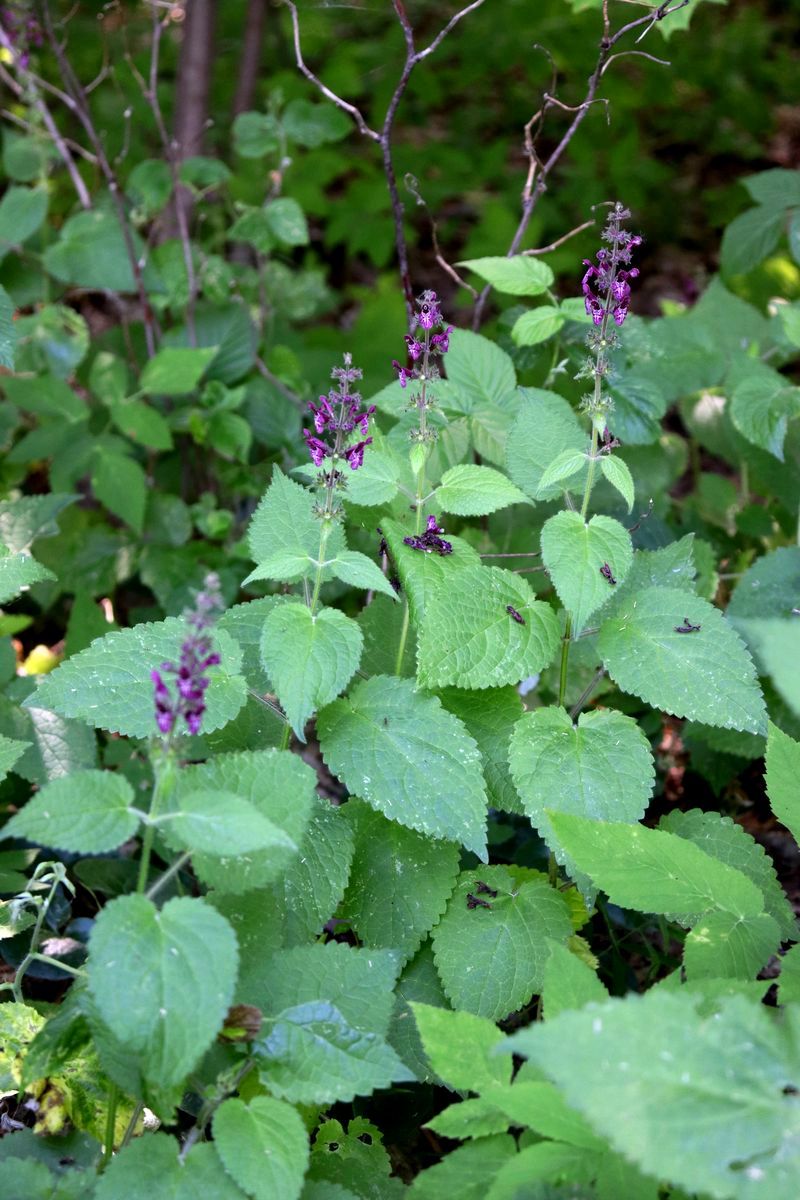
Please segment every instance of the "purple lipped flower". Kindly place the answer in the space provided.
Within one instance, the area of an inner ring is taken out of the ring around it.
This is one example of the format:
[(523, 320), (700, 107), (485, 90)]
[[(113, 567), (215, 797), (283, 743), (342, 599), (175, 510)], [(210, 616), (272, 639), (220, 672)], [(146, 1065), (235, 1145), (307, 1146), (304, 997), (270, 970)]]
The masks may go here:
[(432, 335), (431, 340), (431, 348), (435, 347), (442, 354), (447, 353), (449, 349), (449, 335), (453, 330), (453, 326), (449, 326), (439, 334)]
[(423, 355), (424, 347), (421, 342), (410, 335), (405, 335), (405, 340), (410, 358), (415, 362)]
[[(183, 719), (190, 734), (199, 732), (206, 707), (205, 694), (209, 685), (208, 669), (221, 663), (220, 655), (214, 651), (208, 631), (213, 624), (216, 614), (223, 606), (218, 576), (211, 572), (206, 578), (203, 590), (196, 595), (194, 607), (185, 616), (188, 632), (182, 644), (178, 664), (167, 662), (162, 663), (159, 670), (150, 671), (153, 684), (157, 727), (164, 736), (172, 735), (178, 719)], [(163, 674), (175, 675), (174, 693), (166, 683)]]
[(319, 404), (318, 406), (310, 402), (308, 406), (314, 415), (314, 425), (317, 433), (322, 434), (330, 424), (335, 421), (335, 415), (327, 397), (323, 395), (319, 399)]
[(314, 465), (318, 467), (322, 465), (324, 458), (330, 454), (330, 451), (326, 444), (319, 439), (315, 437), (307, 430), (303, 430), (303, 434)]
[(427, 519), (427, 526), (426, 533), (440, 534), (444, 533), (444, 528), (438, 525), (437, 519), (434, 515), (430, 515)]
[(439, 536), (445, 531), (438, 523), (435, 515), (430, 515), (427, 519), (426, 531), (420, 535), (413, 535), (403, 539), (404, 543), (413, 549), (427, 553), (435, 552), (442, 556), (452, 553), (453, 548), (451, 543)]
[(442, 317), (436, 292), (427, 289), (422, 295), (418, 303), (419, 307), (416, 318), (419, 326), (426, 330), (430, 330), (441, 323)]
[(371, 444), (373, 439), (369, 437), (344, 450), (344, 456), (353, 472), (363, 466), (364, 456), (364, 451), (367, 445)]
[(392, 360), (392, 366), (398, 373), (401, 387), (405, 388), (409, 382), (417, 378), (417, 371), (413, 368), (407, 368), (403, 366), (396, 360)]

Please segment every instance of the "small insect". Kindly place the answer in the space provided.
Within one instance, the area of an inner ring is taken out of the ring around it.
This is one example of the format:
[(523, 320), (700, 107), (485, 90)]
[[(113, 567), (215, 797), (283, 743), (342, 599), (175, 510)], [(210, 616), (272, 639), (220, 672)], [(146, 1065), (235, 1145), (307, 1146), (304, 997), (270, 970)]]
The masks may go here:
[(514, 621), (522, 625), (526, 625), (526, 621), (516, 609), (510, 605), (506, 605), (506, 612), (512, 617)]
[(485, 894), (495, 898), (498, 894), (496, 889), (493, 889), (483, 881), (477, 880), (475, 884), (475, 889), (478, 894)]
[(612, 586), (617, 586), (617, 581), (614, 577), (611, 568), (606, 561), (599, 569), (601, 574), (608, 582)]
[(688, 617), (684, 617), (684, 624), (673, 628), (676, 633), (687, 634), (699, 631), (701, 628), (701, 624), (692, 624)]
[(491, 909), (491, 904), (477, 897), (471, 893), (467, 893), (466, 900), (467, 908), (471, 910), (480, 907), (488, 909)]

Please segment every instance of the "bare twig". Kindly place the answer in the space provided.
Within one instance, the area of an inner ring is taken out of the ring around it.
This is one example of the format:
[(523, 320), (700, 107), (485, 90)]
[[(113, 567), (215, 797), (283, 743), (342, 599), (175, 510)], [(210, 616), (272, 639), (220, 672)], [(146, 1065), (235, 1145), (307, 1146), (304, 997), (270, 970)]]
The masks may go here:
[(442, 253), (438, 238), (438, 225), (425, 200), (420, 192), (418, 180), (411, 173), (406, 173), (404, 180), (406, 188), (415, 197), (418, 206), (423, 206), (429, 219), (435, 260), (444, 272), (458, 285), (471, 293), (473, 300), (477, 299), (478, 293), (476, 289), (460, 276), (453, 266), (445, 259)]
[[(592, 106), (599, 100), (607, 105), (608, 101), (595, 95), (610, 58), (620, 56), (611, 54), (614, 48), (631, 30), (646, 26), (643, 37), (655, 23), (686, 6), (689, 0), (661, 3), (647, 15), (627, 23), (611, 34), (608, 0), (603, 1), (603, 33), (596, 62), (588, 79), (584, 99), (576, 106), (566, 106), (549, 92), (544, 93), (541, 107), (525, 126), (524, 146), (529, 165), (522, 195), (522, 210), (519, 222), (506, 255), (510, 258), (517, 253), (539, 199), (546, 189), (548, 177), (563, 155)], [(546, 159), (542, 160), (536, 151), (534, 143), (534, 133), (539, 134), (546, 113), (552, 108), (573, 113), (572, 119), (561, 139)], [(488, 283), (481, 292), (473, 313), (473, 330), (479, 329), (491, 287)]]
[(626, 50), (610, 56), (604, 64), (601, 74), (604, 74), (606, 70), (612, 63), (620, 58), (634, 56), (641, 57), (660, 65), (668, 67), (672, 65), (670, 61), (662, 59), (643, 51), (637, 50)]
[(521, 256), (535, 256), (551, 252), (559, 247), (567, 241), (587, 229), (592, 227), (596, 224), (593, 220), (589, 220), (574, 228), (553, 242), (544, 247), (528, 249), (521, 252)]
[[(292, 0), (285, 0), (290, 10), (294, 34), (295, 57), (298, 68), (324, 95), (353, 119), (362, 135), (376, 142), (380, 148), (395, 226), (395, 247), (410, 329), (413, 324), (414, 296), (409, 267), (407, 245), (403, 223), (404, 207), (400, 198), (392, 152), (392, 135), (397, 111), (415, 67), (434, 52), (453, 29), (470, 13), (481, 7), (485, 0), (475, 0), (453, 15), (428, 46), (419, 51), (416, 47), (414, 31), (406, 12), (403, 0), (392, 0), (393, 7), (405, 41), (406, 57), (379, 131), (370, 127), (359, 109), (330, 90), (308, 67), (303, 59), (297, 8)], [(442, 258), (440, 265), (452, 275)]]

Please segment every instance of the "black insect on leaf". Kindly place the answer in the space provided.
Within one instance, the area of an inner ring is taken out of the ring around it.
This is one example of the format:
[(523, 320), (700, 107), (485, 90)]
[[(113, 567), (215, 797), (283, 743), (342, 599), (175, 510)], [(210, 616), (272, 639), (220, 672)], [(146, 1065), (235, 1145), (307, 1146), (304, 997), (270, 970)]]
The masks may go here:
[(482, 894), (489, 895), (494, 898), (498, 894), (496, 889), (493, 889), (483, 881), (477, 880), (475, 883), (475, 889), (478, 894)]
[(514, 621), (522, 625), (526, 624), (525, 620), (515, 608), (509, 604), (506, 607), (506, 612), (512, 617)]
[(488, 902), (477, 897), (471, 893), (467, 893), (466, 900), (467, 908), (471, 910), (480, 907), (488, 909), (492, 907)]
[(617, 581), (614, 577), (610, 565), (605, 561), (599, 569), (601, 574), (608, 582), (612, 586), (617, 586)]
[(701, 628), (701, 624), (692, 624), (688, 617), (684, 617), (684, 621), (683, 625), (677, 626), (674, 627), (675, 632), (682, 634), (687, 634), (699, 631)]

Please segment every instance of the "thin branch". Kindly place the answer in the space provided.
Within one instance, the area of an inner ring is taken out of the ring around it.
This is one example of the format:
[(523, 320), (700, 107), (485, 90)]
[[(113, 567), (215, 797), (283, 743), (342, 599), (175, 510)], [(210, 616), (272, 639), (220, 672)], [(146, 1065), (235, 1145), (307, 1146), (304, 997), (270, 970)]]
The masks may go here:
[(419, 52), (416, 57), (417, 61), (421, 61), (435, 51), (441, 43), (458, 23), (470, 13), (480, 7), (484, 2), (484, 0), (472, 0), (474, 1), (462, 10), (455, 14), (430, 44), (427, 48)]
[(470, 292), (474, 301), (477, 299), (478, 293), (474, 287), (461, 277), (452, 265), (443, 256), (438, 238), (438, 225), (425, 200), (420, 193), (418, 180), (409, 172), (404, 177), (404, 182), (407, 189), (415, 197), (418, 206), (422, 206), (425, 210), (429, 220), (435, 260), (442, 270), (459, 286)]
[(594, 220), (589, 220), (576, 227), (555, 241), (544, 247), (538, 248), (528, 249), (521, 252), (521, 256), (534, 256), (548, 253), (556, 249), (576, 235), (595, 225)]
[(287, 399), (298, 406), (303, 407), (303, 399), (282, 382), (267, 366), (263, 359), (259, 355), (256, 358), (256, 366), (260, 374), (282, 394)]
[(658, 58), (655, 56), (646, 52), (638, 50), (625, 50), (612, 55), (607, 60), (602, 69), (601, 75), (605, 73), (606, 69), (615, 61), (623, 57), (634, 56), (641, 57), (660, 65), (668, 67), (672, 65), (670, 61)]
[(569, 713), (570, 719), (574, 720), (591, 694), (602, 679), (605, 673), (605, 667), (601, 665), (597, 669), (595, 674)]

